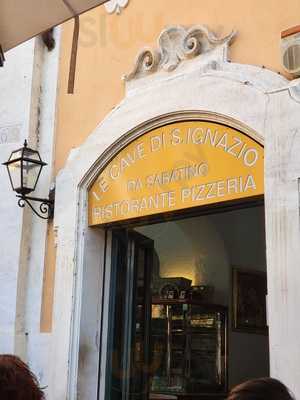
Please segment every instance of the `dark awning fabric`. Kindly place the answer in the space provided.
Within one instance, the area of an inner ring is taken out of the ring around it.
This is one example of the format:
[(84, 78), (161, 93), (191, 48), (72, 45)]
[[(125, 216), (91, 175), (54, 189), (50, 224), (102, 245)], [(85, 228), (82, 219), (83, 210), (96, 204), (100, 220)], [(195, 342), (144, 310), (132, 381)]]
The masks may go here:
[(100, 5), (109, 0), (0, 0), (0, 44), (4, 52), (33, 37), (73, 17)]

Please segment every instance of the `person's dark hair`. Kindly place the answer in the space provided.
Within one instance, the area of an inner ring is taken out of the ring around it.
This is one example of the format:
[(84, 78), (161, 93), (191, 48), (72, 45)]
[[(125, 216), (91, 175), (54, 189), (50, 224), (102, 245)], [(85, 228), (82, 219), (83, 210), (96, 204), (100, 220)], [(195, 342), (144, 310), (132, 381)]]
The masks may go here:
[(272, 378), (260, 378), (247, 381), (233, 388), (230, 392), (226, 400), (292, 400), (294, 399), (288, 389), (283, 383), (276, 379)]
[(44, 400), (45, 398), (44, 394), (39, 385), (37, 379), (26, 364), (18, 357), (13, 355), (0, 355), (0, 400)]

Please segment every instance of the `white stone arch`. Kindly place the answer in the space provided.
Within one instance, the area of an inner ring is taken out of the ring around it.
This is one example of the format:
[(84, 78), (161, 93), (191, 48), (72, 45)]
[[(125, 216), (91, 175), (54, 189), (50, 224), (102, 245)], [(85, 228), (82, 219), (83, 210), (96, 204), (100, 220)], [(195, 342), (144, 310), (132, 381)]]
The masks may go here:
[(123, 147), (136, 137), (146, 132), (157, 124), (191, 118), (220, 122), (238, 129), (263, 144), (264, 138), (274, 133), (274, 126), (269, 122), (277, 118), (278, 108), (272, 103), (272, 97), (284, 96), (294, 107), (295, 101), (291, 98), (288, 80), (279, 75), (263, 68), (227, 62), (227, 42), (204, 56), (196, 57), (192, 60), (184, 60), (174, 71), (157, 71), (153, 74), (128, 83), (126, 97), (99, 125), (82, 146), (72, 151), (64, 169), (60, 173), (56, 181), (55, 226), (57, 233), (57, 253), (54, 300), (52, 380), (49, 384), (50, 398), (54, 400), (97, 399), (97, 394), (99, 350), (102, 346), (102, 352), (100, 380), (100, 399), (104, 399), (105, 340), (107, 309), (106, 292), (109, 280), (109, 270), (103, 277), (104, 263), (104, 232), (87, 227), (87, 190), (107, 162)]

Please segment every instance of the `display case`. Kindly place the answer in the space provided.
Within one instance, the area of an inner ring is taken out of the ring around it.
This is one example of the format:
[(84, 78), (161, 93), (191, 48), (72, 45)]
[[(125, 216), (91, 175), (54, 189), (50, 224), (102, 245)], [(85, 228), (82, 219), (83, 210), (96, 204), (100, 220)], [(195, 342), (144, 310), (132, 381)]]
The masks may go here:
[(197, 396), (201, 398), (221, 398), (226, 395), (227, 387), (227, 347), (226, 343), (227, 329), (227, 309), (223, 306), (212, 304), (203, 304), (198, 300), (165, 299), (159, 299), (153, 298), (152, 303), (151, 336), (151, 350), (150, 393), (175, 394), (179, 397), (193, 397)]

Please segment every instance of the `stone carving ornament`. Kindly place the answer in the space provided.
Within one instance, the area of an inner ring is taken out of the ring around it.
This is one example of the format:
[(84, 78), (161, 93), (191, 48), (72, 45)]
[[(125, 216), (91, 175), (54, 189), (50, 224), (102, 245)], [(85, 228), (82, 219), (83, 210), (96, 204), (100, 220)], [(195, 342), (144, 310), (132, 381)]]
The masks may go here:
[(123, 8), (125, 8), (128, 4), (129, 0), (111, 0), (105, 3), (105, 5), (107, 12), (111, 14), (115, 12), (118, 14), (120, 14)]
[(210, 31), (203, 25), (198, 25), (187, 28), (179, 25), (166, 28), (161, 34), (158, 40), (158, 49), (144, 48), (137, 57), (134, 69), (130, 74), (124, 77), (126, 81), (139, 78), (161, 70), (170, 72), (177, 68), (181, 62), (199, 56), (212, 50), (217, 47), (225, 44), (228, 46), (232, 41), (235, 35), (234, 31), (224, 38), (217, 38), (214, 33)]

